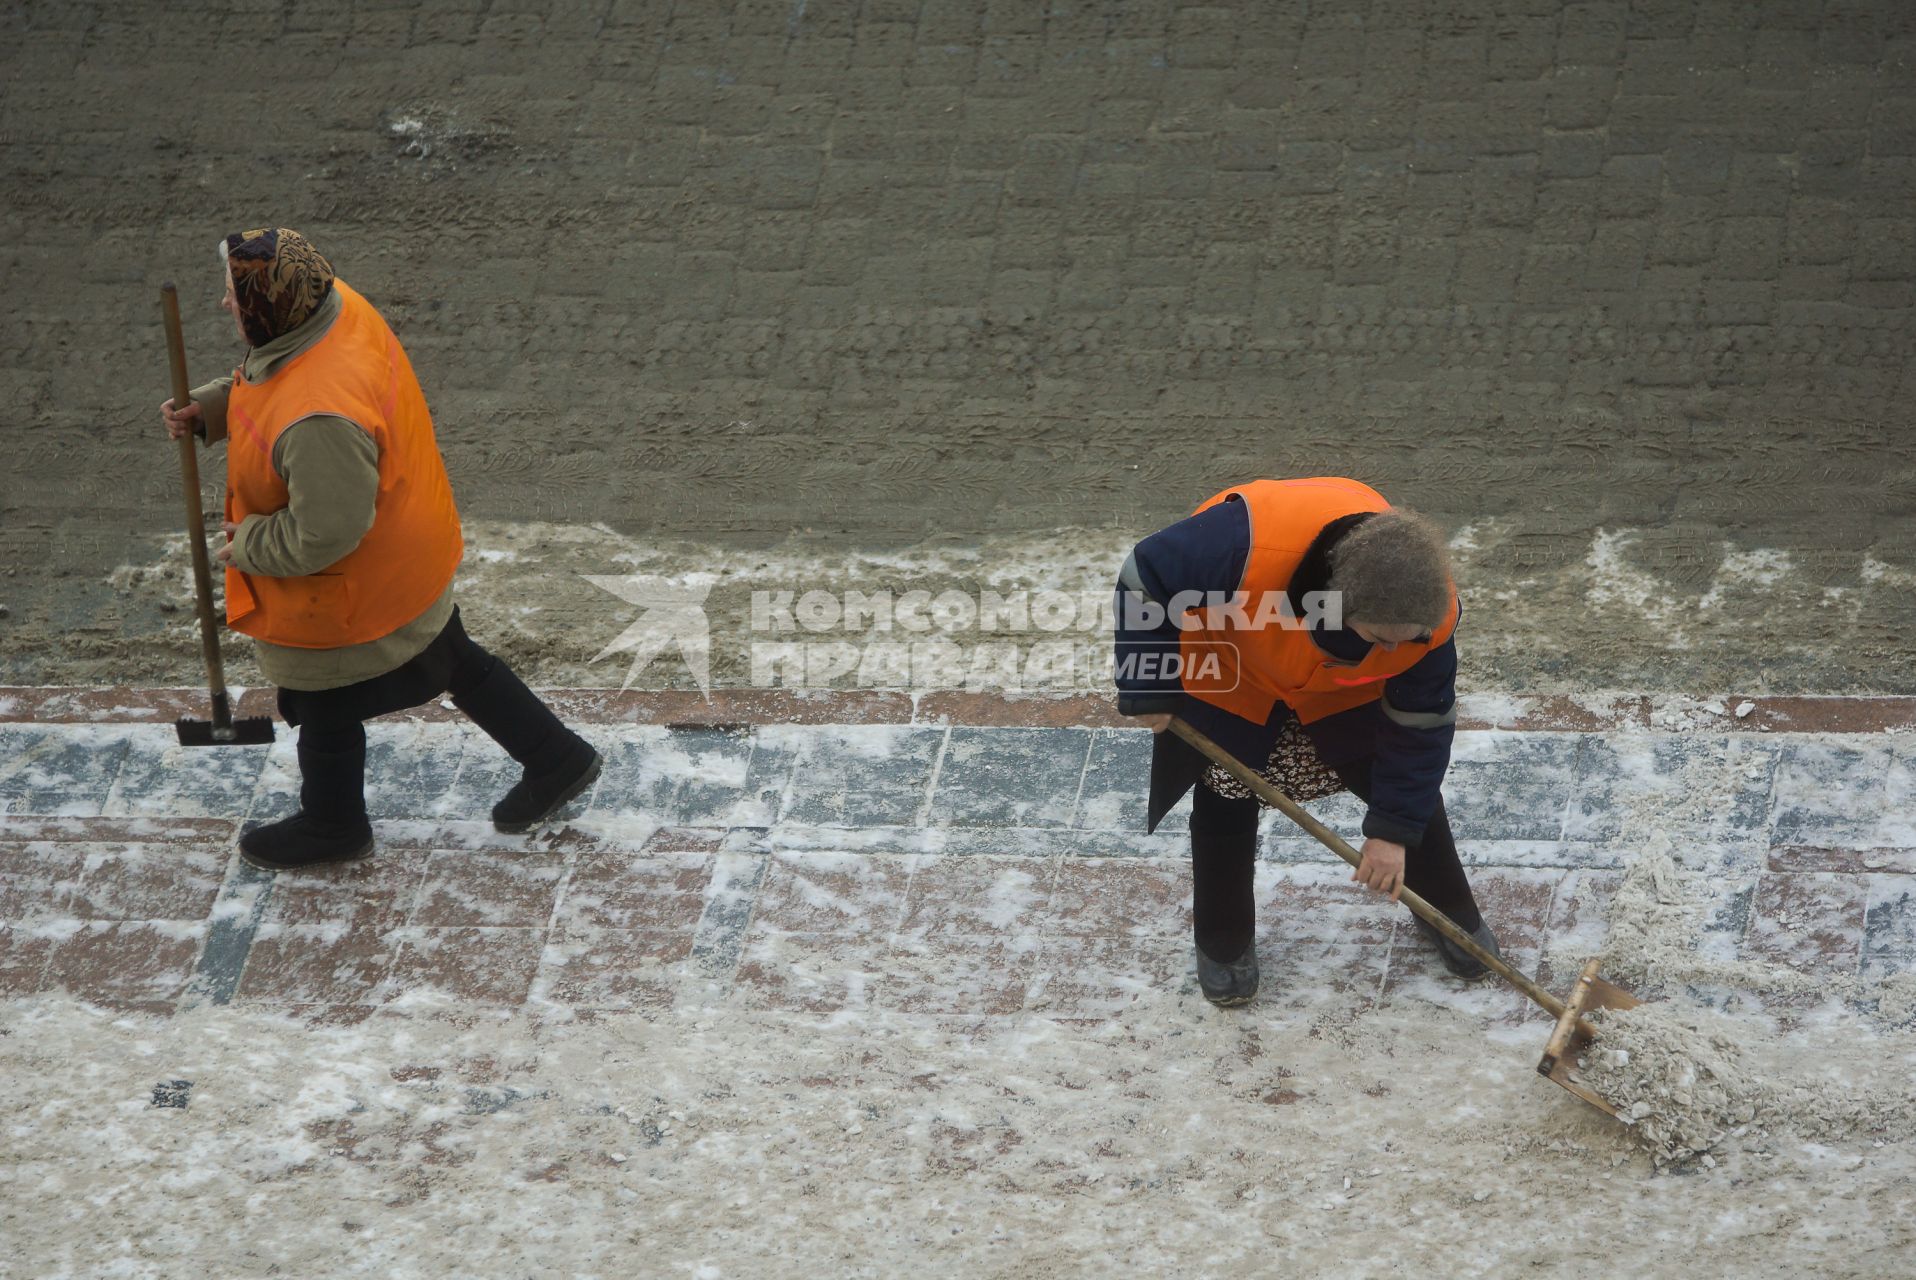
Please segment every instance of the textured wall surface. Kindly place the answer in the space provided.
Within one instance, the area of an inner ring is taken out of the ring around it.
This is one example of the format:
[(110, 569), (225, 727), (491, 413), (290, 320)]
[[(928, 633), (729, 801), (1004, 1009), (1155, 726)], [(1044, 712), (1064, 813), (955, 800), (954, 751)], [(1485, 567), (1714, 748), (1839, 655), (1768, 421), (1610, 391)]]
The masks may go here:
[(1351, 473), (1480, 536), (1471, 572), (1486, 592), (1588, 571), (1599, 531), (1634, 530), (1617, 550), (1629, 567), (1702, 595), (1737, 553), (1780, 549), (1803, 589), (1846, 588), (1852, 608), (1813, 636), (1844, 684), (1902, 681), (1916, 611), (1879, 581), (1916, 565), (1916, 469), (1909, 437), (1916, 232), (1916, 11), (1898, 3), (1121, 3), (337, 3), (276, 4), (14, 4), (0, 20), (4, 392), (9, 408), (0, 536), (16, 638), (31, 624), (104, 646), (157, 623), (116, 606), (104, 573), (179, 520), (176, 472), (152, 411), (166, 390), (156, 285), (183, 282), (195, 380), (230, 366), (239, 350), (216, 300), (215, 238), (269, 221), (305, 230), (394, 321), (426, 383), (466, 513), (479, 519), (603, 522), (621, 534), (761, 542), (804, 530), (866, 546), (1074, 525), (1151, 529), (1227, 481), (1259, 474)]

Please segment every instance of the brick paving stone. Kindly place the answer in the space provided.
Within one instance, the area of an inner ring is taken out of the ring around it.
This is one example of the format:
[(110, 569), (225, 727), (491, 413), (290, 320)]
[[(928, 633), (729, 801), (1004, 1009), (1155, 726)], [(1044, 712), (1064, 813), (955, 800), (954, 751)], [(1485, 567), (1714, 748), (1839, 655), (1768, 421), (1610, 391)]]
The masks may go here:
[(1032, 961), (1031, 976), (1025, 991), (1023, 1010), (1057, 1018), (1116, 1018), (1135, 1004), (1182, 988), (1191, 964), (1188, 944), (1161, 937), (1139, 936), (1130, 937), (1065, 935), (1043, 938)]
[(1747, 953), (1808, 973), (1856, 974), (1861, 961), (1868, 887), (1864, 878), (1820, 873), (1772, 873), (1763, 876), (1757, 886), (1745, 943)]
[(40, 814), (54, 816), (91, 816), (101, 814), (130, 747), (125, 735), (98, 728), (67, 732), (24, 726), (6, 726), (0, 757), (0, 804), (8, 814)]
[[(526, 1001), (547, 942), (544, 928), (413, 928), (398, 931), (399, 946), (381, 992), (389, 1000), (424, 994), (436, 994), (462, 1005), (518, 1006)], [(473, 964), (473, 958), (483, 956), (483, 963)]]
[(1916, 971), (1916, 876), (1876, 875), (1865, 877), (1868, 889), (1864, 924), (1862, 962), (1863, 972), (1870, 977)]
[(1576, 742), (1555, 734), (1513, 734), (1482, 738), (1459, 735), (1443, 790), (1454, 833), (1460, 841), (1486, 839), (1553, 840), (1563, 838), (1565, 812), (1575, 791)]
[(562, 860), (547, 856), (517, 857), (493, 854), (437, 851), (429, 855), (423, 883), (409, 922), (421, 926), (515, 926), (546, 927), (550, 922), (568, 872)]
[(545, 945), (531, 995), (535, 1001), (606, 1010), (661, 1009), (670, 1008), (677, 996), (678, 963), (690, 953), (692, 936), (689, 930), (674, 933), (633, 930), (556, 929)]
[(68, 915), (69, 904), (85, 871), (88, 847), (80, 845), (11, 842), (0, 845), (0, 923), (27, 923)]
[(1052, 935), (1189, 939), (1191, 927), (1191, 880), (1188, 859), (1131, 859), (1083, 860), (1066, 858), (1058, 862), (1049, 913), (1035, 922)]
[[(622, 730), (617, 740), (600, 747), (607, 759), (589, 814), (636, 814), (675, 825), (730, 825), (760, 812), (763, 801), (751, 772), (755, 736), (735, 730), (701, 728), (680, 730)], [(773, 789), (782, 789), (782, 778)]]
[(184, 992), (206, 932), (204, 922), (190, 921), (88, 921), (58, 940), (49, 959), (44, 986), (69, 992), (83, 999), (144, 1005), (175, 1000)]
[(1003, 1015), (1021, 1010), (1035, 964), (1036, 940), (1022, 937), (955, 937), (934, 935), (900, 940), (883, 953), (881, 978), (872, 992), (874, 1007), (908, 1013)]
[(363, 925), (389, 931), (405, 924), (411, 916), (430, 857), (425, 850), (381, 851), (366, 860), (297, 872), (276, 873), (262, 919), (265, 924), (292, 924)]
[(1071, 826), (1082, 829), (1144, 831), (1152, 746), (1149, 731), (1100, 729), (1093, 733)]
[(357, 924), (344, 921), (264, 923), (256, 931), (234, 994), (237, 1001), (309, 1006), (370, 1004), (376, 1000), (399, 947), (395, 931), (372, 924)]
[(775, 855), (769, 860), (751, 926), (752, 932), (771, 931), (824, 935), (889, 936), (905, 915), (909, 882), (920, 859), (848, 854), (814, 853), (795, 856)]
[(702, 915), (715, 861), (709, 853), (635, 854), (613, 851), (597, 851), (580, 856), (573, 866), (554, 919), (556, 925), (577, 929), (683, 932), (688, 940)]
[(203, 919), (211, 909), (220, 890), (230, 855), (206, 850), (143, 844), (122, 846), (74, 846), (85, 852), (85, 867), (66, 909), (77, 917), (90, 920)]
[(883, 728), (855, 730), (831, 729), (807, 735), (799, 751), (789, 796), (779, 816), (782, 821), (830, 826), (914, 825), (924, 807), (926, 790), (944, 744), (945, 729), (888, 726)]
[(1091, 733), (1079, 728), (1033, 729), (1003, 729), (953, 728), (938, 777), (928, 820), (938, 826), (977, 826), (1062, 827), (1070, 823), (1087, 765)]
[(1885, 813), (1891, 753), (1886, 745), (1848, 746), (1815, 741), (1790, 741), (1785, 744), (1778, 759), (1772, 802), (1771, 844), (1862, 847), (1875, 845)]
[(1396, 915), (1405, 909), (1350, 880), (1351, 870), (1341, 863), (1335, 866), (1260, 867), (1256, 884), (1258, 926), (1286, 946), (1291, 942), (1382, 946), (1391, 940)]
[(883, 940), (841, 935), (814, 935), (765, 932), (751, 936), (741, 951), (730, 1001), (739, 1008), (782, 1010), (824, 1014), (873, 1007), (874, 988), (891, 979), (887, 945)]
[(37, 930), (27, 925), (7, 923), (0, 925), (0, 995), (28, 995), (41, 989), (49, 960), (57, 939), (48, 932)]
[(906, 892), (904, 915), (895, 925), (898, 935), (914, 939), (962, 935), (988, 937), (1047, 934), (1052, 928), (1050, 905), (1059, 868), (1050, 860), (1019, 858), (965, 857), (938, 859), (918, 859)]
[(246, 748), (182, 747), (171, 729), (136, 727), (127, 729), (129, 750), (103, 808), (110, 815), (151, 816), (170, 819), (195, 816), (237, 818), (248, 812), (264, 761), (264, 752)]
[(1773, 743), (1744, 738), (1657, 735), (1579, 736), (1576, 790), (1566, 816), (1565, 839), (1603, 842), (1616, 839), (1625, 829), (1631, 807), (1655, 807), (1672, 838), (1717, 843), (1767, 841), (1770, 796), (1778, 751)]
[[(1326, 1005), (1355, 1009), (1380, 997), (1389, 968), (1390, 947), (1384, 945), (1292, 939), (1275, 932), (1267, 937), (1261, 930), (1257, 941), (1260, 969), (1260, 991), (1253, 1010), (1272, 1010), (1288, 1013), (1317, 1013)], [(1196, 993), (1194, 968), (1188, 982)], [(1193, 963), (1187, 948), (1187, 964)]]

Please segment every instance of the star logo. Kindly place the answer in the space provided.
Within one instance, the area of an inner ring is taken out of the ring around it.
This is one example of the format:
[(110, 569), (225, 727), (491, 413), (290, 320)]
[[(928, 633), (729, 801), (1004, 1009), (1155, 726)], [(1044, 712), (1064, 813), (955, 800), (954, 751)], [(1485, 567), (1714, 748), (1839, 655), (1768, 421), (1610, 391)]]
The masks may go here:
[(710, 626), (703, 605), (714, 583), (713, 574), (689, 574), (680, 580), (635, 574), (631, 575), (581, 575), (586, 581), (641, 609), (638, 616), (591, 661), (596, 662), (614, 653), (629, 652), (632, 658), (621, 689), (629, 689), (641, 671), (668, 646), (675, 646), (705, 699), (710, 700)]

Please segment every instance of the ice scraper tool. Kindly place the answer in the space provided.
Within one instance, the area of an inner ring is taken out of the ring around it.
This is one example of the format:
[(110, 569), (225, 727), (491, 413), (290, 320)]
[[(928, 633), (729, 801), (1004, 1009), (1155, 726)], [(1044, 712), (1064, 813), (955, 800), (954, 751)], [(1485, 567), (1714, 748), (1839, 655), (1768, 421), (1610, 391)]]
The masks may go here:
[[(1415, 893), (1404, 888), (1399, 899), (1418, 916), (1558, 1019), (1539, 1065), (1538, 1072), (1585, 1101), (1614, 1116), (1619, 1115), (1611, 1103), (1576, 1079), (1572, 1071), (1576, 1052), (1596, 1037), (1597, 1031), (1582, 1015), (1592, 1008), (1629, 1008), (1641, 1003), (1626, 990), (1597, 977), (1598, 960), (1589, 961), (1566, 1003), (1479, 945), (1471, 935)], [(1354, 868), (1360, 864), (1361, 856), (1347, 843), (1264, 778), (1187, 723), (1174, 717), (1169, 729), (1227, 771), (1254, 794), (1289, 817)]]
[[(202, 652), (208, 677), (212, 715), (211, 721), (182, 718), (175, 723), (179, 743), (185, 746), (250, 745), (271, 743), (275, 736), (271, 719), (262, 716), (233, 720), (223, 674), (217, 623), (213, 611), (210, 562), (207, 550), (195, 443), (190, 433), (178, 441), (180, 453), (189, 542), (193, 563)], [(162, 306), (171, 367), (174, 406), (184, 406), (191, 398), (175, 287), (170, 281), (162, 286)]]

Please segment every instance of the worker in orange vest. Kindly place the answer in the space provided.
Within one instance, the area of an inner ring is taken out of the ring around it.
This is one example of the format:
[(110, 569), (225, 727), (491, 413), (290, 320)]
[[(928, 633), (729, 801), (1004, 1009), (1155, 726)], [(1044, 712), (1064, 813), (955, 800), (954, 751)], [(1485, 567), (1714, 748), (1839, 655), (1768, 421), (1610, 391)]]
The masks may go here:
[(523, 766), (522, 777), (492, 810), (498, 830), (524, 832), (585, 791), (600, 770), (600, 753), (568, 727), (501, 661), (466, 636), (452, 584), (464, 549), (459, 518), (427, 405), (406, 354), (376, 308), (343, 281), (311, 243), (290, 228), (266, 228), (225, 237), (219, 248), (226, 282), (221, 306), (231, 314), (249, 351), (235, 373), (195, 390), (186, 406), (161, 405), (168, 434), (227, 442), (226, 544), (221, 547), (228, 626), (255, 638), (261, 672), (277, 687), (281, 716), (299, 728), (300, 809), (289, 817), (248, 828), (239, 839), (242, 857), (257, 867), (287, 869), (365, 857), (374, 847), (364, 801), (365, 720), (450, 695), (454, 703)]
[[(1360, 866), (1352, 878), (1396, 900), (1404, 887), (1418, 893), (1494, 952), (1497, 940), (1480, 913), (1456, 850), (1440, 792), (1454, 735), (1457, 603), (1442, 532), (1354, 479), (1319, 478), (1251, 481), (1214, 495), (1191, 516), (1139, 542), (1121, 569), (1117, 601), (1117, 678), (1119, 712), (1139, 718), (1156, 732), (1147, 825), (1152, 829), (1195, 783), (1191, 827), (1196, 967), (1204, 996), (1221, 1006), (1248, 1003), (1258, 988), (1253, 889), (1259, 804), (1246, 788), (1166, 729), (1173, 714), (1188, 721), (1300, 802), (1348, 789), (1367, 802)], [(1450, 972), (1474, 981), (1488, 969), (1414, 916)]]

